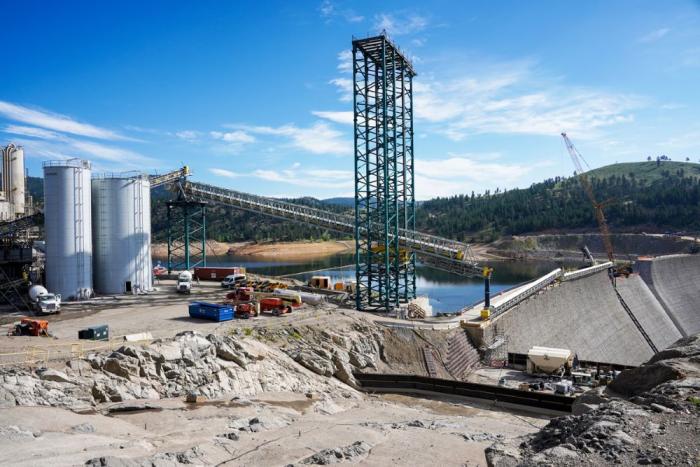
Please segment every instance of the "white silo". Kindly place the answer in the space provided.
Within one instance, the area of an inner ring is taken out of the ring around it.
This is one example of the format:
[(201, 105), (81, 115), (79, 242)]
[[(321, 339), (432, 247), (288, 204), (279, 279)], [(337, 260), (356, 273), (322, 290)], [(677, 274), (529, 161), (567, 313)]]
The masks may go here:
[(150, 182), (147, 175), (128, 176), (124, 175), (105, 175), (92, 179), (92, 205), (94, 252), (93, 260), (95, 288), (98, 293), (112, 294), (148, 292), (152, 290), (151, 240), (150, 205)]
[(75, 300), (88, 298), (93, 295), (92, 278), (92, 233), (91, 210), (91, 167), (88, 161), (73, 159), (57, 161), (48, 161), (43, 164), (44, 176), (44, 204), (46, 255), (46, 281), (49, 292), (61, 294), (64, 300)]
[(9, 145), (8, 149), (10, 176), (10, 183), (9, 188), (11, 193), (10, 197), (15, 217), (22, 217), (25, 213), (25, 168), (23, 148), (20, 146)]

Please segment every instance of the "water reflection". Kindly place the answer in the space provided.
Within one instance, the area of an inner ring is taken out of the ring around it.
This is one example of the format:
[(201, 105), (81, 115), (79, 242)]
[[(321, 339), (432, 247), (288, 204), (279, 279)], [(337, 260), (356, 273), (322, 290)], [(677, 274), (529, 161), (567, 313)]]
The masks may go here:
[[(342, 254), (322, 258), (293, 261), (284, 261), (261, 259), (251, 260), (251, 257), (231, 256), (208, 257), (207, 266), (244, 266), (251, 272), (263, 275), (283, 275), (306, 281), (313, 275), (319, 274), (331, 276), (332, 282), (355, 279), (354, 254)], [(483, 280), (479, 278), (466, 278), (418, 264), (416, 289), (419, 295), (427, 295), (435, 311), (443, 313), (453, 313), (468, 305), (475, 303), (483, 299)], [(494, 268), (491, 284), (492, 295), (541, 276), (558, 267), (576, 268), (581, 263), (572, 262), (538, 261), (490, 261), (489, 265)]]

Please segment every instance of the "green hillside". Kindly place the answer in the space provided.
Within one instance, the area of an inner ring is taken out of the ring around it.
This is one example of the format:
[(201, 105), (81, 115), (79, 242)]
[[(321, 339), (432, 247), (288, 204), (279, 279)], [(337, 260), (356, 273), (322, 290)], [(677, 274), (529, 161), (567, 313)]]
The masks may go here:
[[(426, 201), (417, 212), (418, 229), (465, 241), (490, 241), (505, 235), (546, 232), (595, 231), (597, 227), (593, 209), (576, 177), (563, 178), (558, 177), (534, 184), (528, 188), (502, 192), (453, 196)], [(655, 162), (617, 164), (600, 168), (589, 172), (595, 194), (599, 201), (612, 200), (605, 210), (609, 225), (613, 231), (700, 231), (700, 168), (699, 164), (663, 161), (658, 167)]]
[(700, 178), (700, 164), (690, 162), (662, 161), (658, 164), (655, 160), (648, 162), (619, 163), (606, 166), (592, 170), (588, 172), (589, 176), (599, 178), (606, 178), (614, 176), (618, 177), (623, 175), (633, 177), (638, 181), (648, 183), (652, 183), (664, 178), (666, 173), (676, 173), (683, 170), (683, 175), (689, 177)]

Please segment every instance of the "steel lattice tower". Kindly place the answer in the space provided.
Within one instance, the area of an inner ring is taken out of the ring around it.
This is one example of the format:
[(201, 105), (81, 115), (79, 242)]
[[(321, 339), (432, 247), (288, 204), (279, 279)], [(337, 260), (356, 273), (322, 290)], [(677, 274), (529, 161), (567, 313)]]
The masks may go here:
[(414, 167), (413, 136), (413, 97), (412, 80), (415, 74), (411, 64), (388, 38), (383, 34), (376, 37), (353, 40), (354, 137), (355, 159), (355, 222), (357, 291), (355, 304), (359, 310), (390, 310), (415, 297), (415, 253), (399, 247), (399, 230), (404, 230), (410, 236), (415, 230)]

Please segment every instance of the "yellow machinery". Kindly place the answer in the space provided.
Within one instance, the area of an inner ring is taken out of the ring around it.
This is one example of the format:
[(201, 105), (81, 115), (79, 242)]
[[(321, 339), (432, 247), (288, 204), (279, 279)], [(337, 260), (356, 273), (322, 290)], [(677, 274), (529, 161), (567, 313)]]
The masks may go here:
[[(410, 260), (410, 255), (408, 250), (404, 248), (399, 248), (399, 260), (401, 264), (407, 264)], [(378, 245), (371, 248), (371, 252), (378, 254), (383, 254), (386, 248), (382, 245)], [(393, 250), (390, 250), (390, 256), (393, 260)]]
[(493, 272), (493, 268), (487, 267), (489, 266), (484, 266), (482, 270), (482, 276), (484, 279), (484, 307), (481, 311), (481, 319), (486, 320), (490, 319), (491, 314), (490, 297), (490, 282), (491, 276)]

